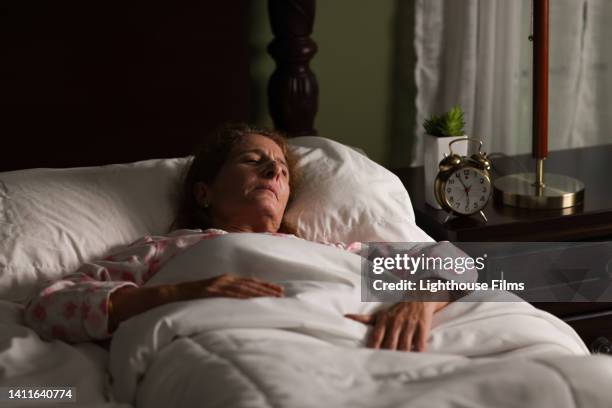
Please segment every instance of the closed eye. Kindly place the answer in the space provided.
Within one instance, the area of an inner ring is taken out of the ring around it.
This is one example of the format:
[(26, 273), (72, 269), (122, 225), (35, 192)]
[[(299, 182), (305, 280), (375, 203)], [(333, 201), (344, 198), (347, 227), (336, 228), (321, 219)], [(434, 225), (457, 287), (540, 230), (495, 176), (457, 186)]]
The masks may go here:
[[(259, 165), (265, 162), (263, 160), (267, 161), (267, 158), (263, 156), (259, 156), (247, 155), (242, 158), (243, 162), (247, 164)], [(287, 165), (284, 161), (280, 160), (282, 161), (277, 161), (281, 168), (281, 172), (284, 177), (288, 177), (289, 172), (288, 171), (288, 167)]]
[(244, 158), (244, 162), (249, 163), (257, 164), (258, 163), (261, 161), (261, 158), (257, 157), (248, 157), (248, 156)]

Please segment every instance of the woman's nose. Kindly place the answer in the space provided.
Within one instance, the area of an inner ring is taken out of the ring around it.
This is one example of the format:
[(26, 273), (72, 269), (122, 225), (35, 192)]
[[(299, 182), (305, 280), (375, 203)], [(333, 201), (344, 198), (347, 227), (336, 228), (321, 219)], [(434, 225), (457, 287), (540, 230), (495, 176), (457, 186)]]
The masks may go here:
[(279, 176), (282, 170), (280, 165), (277, 161), (273, 160), (271, 160), (267, 165), (264, 171), (265, 176), (268, 178), (275, 178)]

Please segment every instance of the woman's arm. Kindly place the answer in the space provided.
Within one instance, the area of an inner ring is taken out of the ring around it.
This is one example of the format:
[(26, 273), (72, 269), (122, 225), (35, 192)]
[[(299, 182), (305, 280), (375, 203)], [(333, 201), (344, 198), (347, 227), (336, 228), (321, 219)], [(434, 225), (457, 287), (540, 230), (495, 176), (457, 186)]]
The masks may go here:
[(47, 283), (28, 303), (24, 311), (24, 321), (41, 336), (46, 339), (60, 339), (72, 342), (94, 340), (100, 340), (108, 337), (107, 322), (108, 296), (113, 292), (127, 286), (135, 287), (134, 282), (120, 281), (101, 281), (79, 272), (59, 280)]
[(161, 305), (178, 301), (182, 301), (214, 297), (228, 297), (242, 299), (265, 296), (274, 297), (283, 297), (283, 287), (252, 278), (243, 278), (225, 274), (208, 279), (171, 285), (163, 285), (147, 287), (126, 287), (115, 291), (110, 295), (109, 310), (109, 332), (114, 331), (120, 323), (136, 315)]
[(114, 252), (102, 260), (81, 265), (76, 272), (55, 281), (47, 282), (27, 304), (24, 316), (26, 323), (36, 331), (41, 337), (49, 339), (57, 338), (73, 342), (97, 339), (104, 339), (110, 336), (108, 320), (108, 309), (110, 297), (116, 290), (124, 290), (127, 286), (137, 288), (154, 276), (164, 263), (178, 252), (214, 234), (193, 230), (179, 230), (167, 236), (154, 237), (146, 236), (129, 245)]
[(158, 285), (160, 286), (140, 287), (129, 287), (121, 288), (115, 291), (110, 295), (108, 307), (108, 333), (114, 332), (120, 323), (136, 315), (161, 305), (181, 300), (178, 294), (176, 285)]

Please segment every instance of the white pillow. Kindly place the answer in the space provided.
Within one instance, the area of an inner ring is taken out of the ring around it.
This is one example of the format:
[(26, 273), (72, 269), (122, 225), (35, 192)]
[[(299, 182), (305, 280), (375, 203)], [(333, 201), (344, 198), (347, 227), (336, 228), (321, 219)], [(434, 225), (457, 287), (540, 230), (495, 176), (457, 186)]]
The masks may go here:
[[(185, 167), (189, 162), (189, 158), (151, 160), (128, 164), (66, 169), (35, 169), (0, 173), (0, 299), (23, 300), (32, 294), (38, 281), (58, 278), (75, 270), (81, 263), (104, 256), (113, 247), (127, 244), (146, 234), (167, 234), (175, 215)], [(317, 137), (301, 137), (291, 140), (292, 150), (297, 154), (304, 181), (287, 213), (287, 219), (297, 226), (301, 237), (315, 241), (340, 242), (362, 241), (419, 242), (432, 240), (414, 224), (414, 216), (409, 196), (399, 179), (390, 172), (354, 149), (328, 139)]]
[(415, 224), (413, 208), (408, 194), (399, 178), (385, 168), (354, 149), (340, 143), (321, 137), (301, 137), (292, 139), (290, 143), (299, 159), (298, 166), (304, 177), (295, 199), (286, 214), (286, 219), (297, 227), (300, 236), (313, 241), (336, 242), (427, 242), (434, 241)]
[(151, 160), (129, 164), (67, 169), (35, 169), (0, 173), (0, 298), (11, 300), (23, 300), (32, 293), (38, 281), (47, 278), (57, 278), (73, 271), (83, 262), (102, 256), (115, 246), (127, 244), (146, 234), (163, 234), (167, 232), (174, 218), (182, 173), (188, 158)]

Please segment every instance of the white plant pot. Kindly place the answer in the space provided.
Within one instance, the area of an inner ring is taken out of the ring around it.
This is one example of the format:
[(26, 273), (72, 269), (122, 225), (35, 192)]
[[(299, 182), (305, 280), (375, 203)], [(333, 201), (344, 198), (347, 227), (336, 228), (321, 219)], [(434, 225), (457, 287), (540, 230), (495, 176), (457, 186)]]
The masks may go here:
[[(425, 199), (427, 204), (436, 209), (442, 209), (435, 198), (434, 189), (434, 183), (439, 170), (439, 163), (445, 156), (445, 154), (449, 154), (449, 143), (455, 140), (468, 138), (467, 136), (437, 137), (425, 133), (423, 146), (424, 148), (424, 168), (425, 178), (424, 182), (425, 194)], [(452, 148), (454, 153), (461, 155), (467, 155), (468, 147), (468, 142), (459, 142), (453, 144)]]

